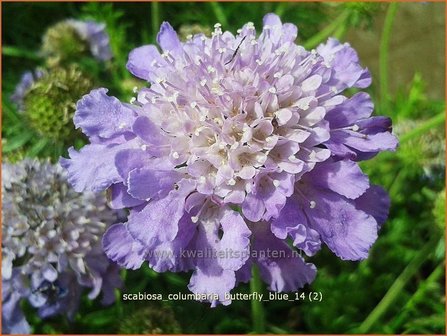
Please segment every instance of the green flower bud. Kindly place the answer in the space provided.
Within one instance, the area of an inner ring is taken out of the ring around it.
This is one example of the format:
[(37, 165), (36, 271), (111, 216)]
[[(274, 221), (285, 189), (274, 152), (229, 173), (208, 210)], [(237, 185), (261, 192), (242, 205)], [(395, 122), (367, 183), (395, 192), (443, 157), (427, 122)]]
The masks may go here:
[(211, 36), (212, 31), (210, 27), (204, 26), (197, 24), (193, 24), (189, 25), (182, 25), (179, 30), (179, 37), (182, 41), (186, 41), (188, 38), (201, 33), (208, 37)]
[(88, 43), (84, 40), (81, 37), (73, 25), (68, 22), (70, 21), (62, 21), (50, 27), (43, 36), (42, 51), (44, 55), (48, 58), (48, 62), (51, 66), (68, 61), (77, 59), (81, 56), (86, 55), (89, 49)]
[[(423, 134), (401, 144), (397, 154), (398, 156), (405, 166), (417, 173), (422, 169), (426, 176), (431, 176), (436, 169), (441, 168), (445, 166), (445, 136), (442, 124), (438, 127), (435, 127)], [(418, 126), (420, 124), (424, 122), (424, 120), (404, 120), (399, 122), (394, 129), (396, 135), (399, 137)]]
[(36, 132), (45, 137), (54, 141), (71, 142), (79, 133), (75, 129), (72, 121), (76, 106), (76, 102), (94, 87), (89, 77), (85, 74), (75, 65), (72, 65), (67, 68), (56, 67), (44, 73), (42, 77), (33, 84), (24, 97), (24, 113), (30, 125)]
[(177, 334), (181, 332), (179, 324), (175, 318), (173, 311), (167, 307), (144, 307), (146, 308), (139, 309), (133, 312), (120, 323), (118, 334)]

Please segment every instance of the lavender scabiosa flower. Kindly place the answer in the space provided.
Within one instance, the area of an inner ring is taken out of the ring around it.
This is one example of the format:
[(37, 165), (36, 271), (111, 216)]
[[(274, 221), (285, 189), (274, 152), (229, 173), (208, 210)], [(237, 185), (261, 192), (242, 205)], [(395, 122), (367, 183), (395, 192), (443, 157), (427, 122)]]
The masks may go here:
[[(107, 95), (107, 89), (94, 90), (78, 102), (74, 122), (90, 139), (90, 143), (78, 152), (71, 147), (68, 159), (61, 159), (61, 165), (68, 170), (69, 180), (77, 191), (98, 191), (109, 189), (112, 208), (129, 208), (128, 221), (111, 226), (102, 239), (105, 252), (110, 258), (126, 268), (137, 269), (145, 262), (157, 272), (194, 270), (188, 287), (193, 293), (215, 295), (207, 299), (213, 305), (232, 302), (226, 295), (239, 283), (250, 280), (250, 266), (256, 264), (264, 281), (275, 291), (293, 291), (314, 280), (316, 269), (295, 252), (300, 249), (309, 255), (315, 254), (323, 242), (343, 259), (355, 260), (364, 259), (377, 236), (378, 224), (386, 219), (389, 200), (381, 187), (372, 186), (355, 162), (374, 156), (378, 151), (395, 149), (397, 141), (390, 133), (390, 121), (385, 118), (371, 118), (372, 102), (365, 92), (347, 98), (341, 93), (348, 88), (366, 88), (371, 82), (369, 72), (360, 66), (357, 55), (351, 47), (332, 39), (316, 50), (308, 51), (294, 43), (297, 36), (297, 26), (282, 23), (275, 14), (264, 16), (264, 27), (258, 39), (252, 23), (248, 23), (234, 35), (221, 29), (217, 23), (210, 39), (200, 33), (182, 43), (169, 23), (163, 23), (157, 39), (162, 51), (151, 45), (140, 47), (130, 53), (127, 67), (132, 74), (149, 82), (149, 87), (141, 88), (129, 105)], [(293, 251), (284, 240), (290, 236), (293, 240)], [(262, 253), (269, 249), (279, 253)]]
[(109, 37), (105, 29), (105, 24), (99, 23), (92, 21), (83, 21), (72, 19), (67, 19), (52, 26), (48, 29), (43, 38), (42, 49), (44, 54), (48, 56), (52, 59), (51, 63), (68, 60), (77, 57), (87, 51), (94, 57), (100, 61), (107, 61), (112, 58), (112, 54), (110, 44)]
[(10, 328), (12, 333), (21, 333), (25, 325), (18, 305), (21, 299), (26, 299), (35, 307), (42, 318), (64, 313), (70, 318), (74, 317), (83, 287), (90, 289), (89, 298), (93, 299), (103, 292), (103, 304), (109, 304), (114, 301), (114, 288), (122, 286), (117, 265), (111, 263), (102, 251), (99, 241), (108, 223), (116, 222), (117, 216), (114, 211), (107, 209), (105, 197), (99, 194), (89, 193), (80, 194), (71, 189), (66, 180), (66, 172), (59, 166), (48, 163), (27, 159), (16, 164), (2, 164), (2, 271), (3, 293), (3, 325), (18, 325)]

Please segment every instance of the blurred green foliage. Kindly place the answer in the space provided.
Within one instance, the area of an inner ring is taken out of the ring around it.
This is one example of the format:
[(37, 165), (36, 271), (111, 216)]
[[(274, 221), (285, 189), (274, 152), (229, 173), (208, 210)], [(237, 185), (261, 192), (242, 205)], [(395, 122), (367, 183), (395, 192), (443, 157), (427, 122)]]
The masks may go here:
[[(445, 132), (443, 127), (445, 119), (445, 101), (428, 99), (425, 81), (417, 72), (412, 83), (402, 83), (400, 91), (395, 95), (387, 94), (387, 102), (379, 100), (376, 80), (371, 88), (378, 114), (392, 117), (401, 144), (397, 153), (383, 153), (371, 161), (361, 164), (373, 183), (382, 185), (390, 192), (392, 203), (390, 218), (383, 227), (368, 259), (359, 263), (341, 261), (326, 249), (310, 260), (318, 266), (317, 280), (304, 290), (323, 292), (323, 302), (269, 302), (264, 304), (267, 333), (412, 333), (445, 334), (444, 258), (445, 254)], [(345, 3), (268, 3), (100, 3), (28, 3), (2, 3), (3, 40), (2, 117), (3, 154), (5, 160), (16, 161), (26, 156), (48, 157), (54, 160), (65, 153), (69, 144), (79, 147), (85, 142), (79, 133), (73, 141), (72, 125), (64, 122), (73, 113), (49, 106), (55, 102), (63, 104), (58, 98), (52, 102), (44, 88), (35, 87), (38, 96), (27, 100), (27, 109), (39, 105), (29, 120), (9, 99), (23, 72), (47, 65), (41, 53), (43, 36), (48, 27), (68, 18), (91, 19), (106, 23), (114, 58), (105, 65), (83, 56), (74, 60), (80, 72), (87, 72), (95, 87), (105, 86), (111, 89), (111, 93), (127, 101), (132, 95), (132, 88), (143, 84), (128, 73), (125, 67), (129, 50), (143, 44), (154, 43), (159, 25), (164, 20), (169, 21), (178, 31), (212, 26), (220, 21), (224, 29), (234, 31), (249, 20), (259, 27), (264, 13), (275, 12), (285, 21), (299, 25), (299, 42), (312, 49), (331, 35), (342, 39), (348, 29), (374, 29), (375, 19), (386, 12), (389, 6), (385, 4), (351, 2)], [(62, 333), (251, 333), (252, 329), (250, 302), (236, 301), (230, 306), (211, 309), (205, 304), (194, 302), (139, 302), (123, 301), (117, 291), (117, 302), (109, 307), (103, 307), (96, 301), (84, 300), (73, 322), (59, 316), (43, 321), (38, 318), (30, 306), (24, 307), (35, 333), (57, 334)], [(144, 267), (137, 271), (122, 271), (126, 284), (125, 293), (186, 293), (189, 274), (157, 273)], [(72, 105), (90, 86), (69, 93)], [(250, 293), (248, 284), (237, 287), (236, 292)], [(381, 52), (385, 61), (389, 46), (384, 43)], [(53, 126), (65, 136), (52, 137)], [(66, 114), (61, 121), (53, 111)], [(78, 87), (87, 76), (74, 81)]]

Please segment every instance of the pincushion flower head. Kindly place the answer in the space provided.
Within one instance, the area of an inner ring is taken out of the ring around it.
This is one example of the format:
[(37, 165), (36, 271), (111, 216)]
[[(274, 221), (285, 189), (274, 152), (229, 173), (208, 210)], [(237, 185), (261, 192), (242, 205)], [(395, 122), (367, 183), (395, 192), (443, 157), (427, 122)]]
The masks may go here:
[(66, 180), (66, 172), (59, 166), (53, 165), (48, 162), (27, 159), (15, 164), (3, 163), (2, 168), (2, 293), (3, 332), (11, 333), (29, 333), (28, 326), (20, 309), (20, 301), (27, 300), (37, 309), (41, 319), (63, 313), (70, 318), (76, 313), (82, 289), (89, 289), (89, 298), (93, 299), (102, 292), (103, 304), (109, 304), (114, 301), (114, 288), (121, 286), (118, 267), (107, 258), (101, 248), (100, 239), (108, 224), (117, 220), (117, 213), (107, 208), (105, 195), (90, 193), (79, 194), (70, 187)]
[[(295, 43), (297, 26), (282, 23), (275, 14), (264, 16), (264, 26), (258, 38), (252, 23), (247, 23), (234, 35), (217, 24), (211, 38), (197, 34), (182, 43), (169, 23), (163, 23), (157, 38), (161, 50), (152, 45), (137, 48), (130, 53), (127, 67), (132, 74), (148, 81), (148, 87), (141, 88), (129, 105), (107, 95), (107, 89), (95, 89), (78, 102), (73, 123), (89, 137), (91, 143), (79, 151), (69, 150), (70, 159), (61, 159), (61, 164), (69, 171), (69, 180), (77, 191), (109, 189), (112, 208), (130, 208), (128, 222), (114, 224), (103, 237), (103, 247), (110, 258), (126, 268), (137, 269), (145, 262), (156, 271), (193, 271), (189, 286), (192, 292), (206, 297), (213, 305), (232, 302), (226, 296), (238, 283), (250, 280), (250, 266), (256, 264), (263, 279), (272, 291), (293, 291), (314, 280), (316, 269), (295, 251), (302, 250), (308, 255), (316, 254), (323, 242), (342, 259), (357, 260), (365, 258), (377, 235), (378, 225), (386, 220), (389, 203), (387, 195), (381, 188), (371, 185), (358, 166), (357, 161), (371, 158), (381, 150), (393, 150), (398, 143), (390, 131), (391, 123), (388, 118), (372, 117), (373, 105), (368, 94), (361, 92), (347, 98), (341, 93), (348, 88), (366, 88), (371, 82), (369, 72), (360, 66), (356, 52), (348, 45), (332, 39), (310, 52)], [(285, 241), (290, 236), (294, 245), (293, 251)]]

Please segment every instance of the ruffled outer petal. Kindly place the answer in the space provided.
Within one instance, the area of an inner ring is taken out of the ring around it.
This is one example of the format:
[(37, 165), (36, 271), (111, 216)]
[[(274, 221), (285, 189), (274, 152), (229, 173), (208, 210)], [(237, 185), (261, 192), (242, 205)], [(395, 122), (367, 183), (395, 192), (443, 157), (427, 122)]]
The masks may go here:
[(145, 258), (147, 252), (143, 245), (132, 237), (128, 230), (127, 224), (119, 223), (111, 226), (103, 236), (102, 243), (104, 251), (108, 257), (122, 267), (130, 269), (136, 269), (140, 268)]
[(173, 52), (177, 51), (182, 48), (182, 46), (176, 32), (168, 22), (163, 22), (157, 35), (157, 41), (158, 43), (164, 51), (168, 51)]
[(222, 251), (227, 251), (231, 253), (230, 255), (225, 255), (224, 258), (219, 258), (219, 264), (224, 269), (230, 269), (236, 271), (245, 263), (249, 256), (249, 248), (251, 231), (248, 228), (240, 214), (235, 211), (229, 210), (224, 212), (224, 214), (220, 220), (221, 226), (223, 231), (223, 235), (219, 243), (219, 249)]
[(342, 104), (338, 105), (327, 112), (324, 118), (330, 122), (331, 129), (339, 128), (355, 124), (359, 120), (364, 119), (370, 117), (374, 109), (374, 105), (368, 93), (363, 92), (359, 92), (354, 95), (350, 98), (345, 100)]
[(192, 255), (193, 252), (190, 248), (190, 244), (196, 232), (196, 225), (191, 220), (190, 216), (186, 213), (185, 213), (179, 222), (178, 226), (179, 228), (176, 237), (171, 241), (163, 243), (151, 250), (149, 250), (146, 256), (149, 266), (157, 272), (173, 271), (174, 272), (187, 271), (194, 268), (194, 259)]
[(306, 253), (307, 255), (312, 256), (321, 249), (321, 243), (320, 236), (317, 231), (313, 230), (311, 227), (298, 199), (294, 197), (289, 197), (285, 206), (281, 212), (279, 217), (271, 221), (271, 232), (277, 237), (281, 239), (286, 239), (289, 235), (293, 240), (293, 245)]
[(213, 298), (217, 295), (218, 299), (206, 300), (211, 302), (211, 307), (216, 307), (219, 302), (224, 305), (228, 305), (232, 302), (225, 296), (235, 287), (236, 281), (235, 272), (230, 270), (216, 269), (208, 269), (204, 270), (198, 267), (194, 272), (192, 276), (188, 287), (193, 293), (201, 295), (207, 295)]
[(145, 200), (166, 194), (171, 190), (175, 188), (175, 184), (182, 178), (181, 174), (175, 171), (167, 171), (144, 168), (136, 168), (129, 173), (128, 182), (128, 194), (137, 199)]
[(334, 162), (328, 161), (318, 164), (309, 174), (309, 176), (313, 177), (313, 184), (319, 187), (331, 190), (350, 199), (355, 199), (362, 195), (369, 187), (369, 179), (361, 170), (357, 163), (349, 160), (342, 160)]
[(327, 42), (317, 47), (317, 52), (331, 65), (334, 70), (333, 79), (332, 78), (333, 83), (339, 90), (343, 90), (349, 87), (366, 88), (371, 84), (371, 77), (368, 69), (360, 67), (358, 56), (355, 50), (347, 43), (342, 44), (337, 40), (333, 38), (329, 38)]
[(361, 210), (370, 215), (374, 217), (379, 225), (380, 226), (385, 222), (388, 216), (391, 202), (388, 193), (384, 189), (379, 186), (375, 185), (371, 185), (369, 189), (361, 196), (355, 200), (355, 205), (357, 209)]
[(77, 192), (88, 191), (94, 191), (96, 192), (104, 190), (111, 185), (121, 181), (121, 179), (114, 165), (115, 156), (120, 147), (118, 146), (109, 146), (97, 144), (90, 144), (85, 146), (78, 152), (72, 147), (68, 149), (70, 159), (60, 158), (60, 165), (67, 170), (69, 182)]
[(279, 239), (272, 234), (267, 223), (263, 222), (251, 224), (253, 235), (253, 251), (252, 255), (256, 256), (255, 260), (259, 268), (262, 279), (269, 285), (269, 290), (279, 292), (295, 291), (307, 284), (312, 282), (316, 275), (316, 269), (314, 265), (306, 262), (303, 259), (296, 251), (292, 251), (286, 242)]
[(99, 136), (105, 138), (113, 137), (129, 131), (136, 117), (136, 115), (132, 109), (124, 105), (116, 98), (107, 95), (108, 90), (103, 88), (93, 90), (88, 94), (84, 96), (78, 101), (76, 111), (73, 120), (76, 128), (81, 128), (84, 133), (88, 136)]
[(138, 206), (145, 202), (145, 200), (137, 199), (128, 194), (126, 186), (122, 183), (118, 183), (112, 185), (108, 190), (109, 202), (109, 206), (113, 209), (120, 209)]
[(358, 260), (365, 259), (368, 255), (368, 251), (377, 238), (377, 233), (378, 225), (374, 218), (363, 211), (356, 209), (353, 202), (336, 193), (322, 189), (314, 189), (308, 186), (303, 192), (306, 198), (315, 202), (315, 207), (310, 207), (307, 200), (301, 200), (303, 209), (307, 217), (312, 228), (319, 232), (322, 239), (335, 254), (344, 260)]
[(150, 201), (142, 211), (132, 211), (129, 216), (128, 227), (130, 234), (144, 245), (146, 249), (151, 249), (165, 242), (173, 241), (178, 232), (178, 223), (184, 212), (185, 199), (195, 186), (187, 180), (183, 180), (178, 183), (178, 190), (173, 189), (166, 197), (156, 200)]
[(145, 80), (150, 81), (154, 80), (155, 74), (155, 70), (154, 66), (156, 62), (161, 64), (165, 63), (160, 54), (157, 48), (153, 45), (147, 45), (145, 46), (139, 47), (132, 50), (129, 55), (127, 65), (127, 69), (135, 76)]

